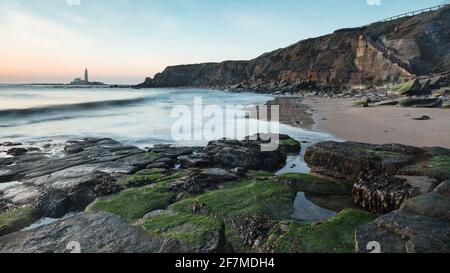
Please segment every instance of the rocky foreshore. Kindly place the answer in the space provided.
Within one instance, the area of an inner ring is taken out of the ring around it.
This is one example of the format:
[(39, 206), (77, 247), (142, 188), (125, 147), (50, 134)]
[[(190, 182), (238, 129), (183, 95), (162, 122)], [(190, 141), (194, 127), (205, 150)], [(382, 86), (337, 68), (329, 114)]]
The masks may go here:
[[(327, 176), (321, 177), (304, 174), (273, 174), (286, 164), (287, 154), (299, 154), (302, 145), (288, 136), (281, 136), (279, 149), (272, 152), (261, 152), (262, 141), (244, 141), (227, 140), (213, 141), (206, 147), (176, 147), (160, 145), (144, 150), (109, 139), (86, 139), (66, 142), (62, 147), (44, 143), (32, 146), (10, 143), (1, 144), (1, 150), (10, 156), (0, 159), (0, 252), (72, 252), (74, 243), (79, 244), (81, 252), (184, 252), (355, 252), (366, 252), (367, 242), (379, 241), (383, 252), (449, 252), (449, 191), (450, 150), (440, 148), (420, 148), (398, 145), (374, 145), (355, 143), (317, 143), (306, 151), (306, 160), (314, 172)], [(352, 199), (361, 209), (350, 206), (336, 210), (337, 216), (317, 222), (300, 221), (292, 218), (294, 210), (293, 204), (298, 192), (319, 196), (323, 199), (341, 197)], [(48, 223), (41, 219), (56, 218)]]

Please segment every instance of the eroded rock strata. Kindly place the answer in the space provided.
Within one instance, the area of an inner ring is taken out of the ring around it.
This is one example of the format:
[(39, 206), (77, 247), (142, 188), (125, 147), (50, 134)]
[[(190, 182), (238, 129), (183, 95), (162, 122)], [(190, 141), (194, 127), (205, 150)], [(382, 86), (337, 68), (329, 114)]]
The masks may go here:
[(449, 52), (450, 6), (431, 12), (387, 22), (381, 22), (358, 28), (342, 29), (328, 35), (301, 41), (288, 47), (270, 52), (249, 61), (228, 61), (220, 63), (207, 63), (167, 67), (163, 72), (145, 80), (139, 87), (204, 87), (274, 93), (279, 92), (295, 92), (301, 90), (325, 90), (329, 88), (338, 90), (343, 87), (356, 86), (367, 86), (400, 83), (426, 76), (420, 86), (436, 88), (441, 82), (434, 75), (444, 75), (450, 71)]

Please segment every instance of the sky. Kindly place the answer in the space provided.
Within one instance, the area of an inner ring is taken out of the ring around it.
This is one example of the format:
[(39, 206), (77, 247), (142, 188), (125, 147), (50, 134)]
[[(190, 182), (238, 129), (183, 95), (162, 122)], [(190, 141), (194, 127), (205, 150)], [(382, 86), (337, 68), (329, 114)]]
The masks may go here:
[(25, 83), (52, 82), (65, 83), (82, 76), (85, 67), (89, 68), (90, 80), (121, 84), (135, 84), (171, 65), (230, 60), (245, 60), (252, 59), (266, 52), (287, 46), (303, 39), (320, 36), (345, 27), (355, 27), (409, 11), (441, 4), (442, 0), (0, 0), (0, 83)]

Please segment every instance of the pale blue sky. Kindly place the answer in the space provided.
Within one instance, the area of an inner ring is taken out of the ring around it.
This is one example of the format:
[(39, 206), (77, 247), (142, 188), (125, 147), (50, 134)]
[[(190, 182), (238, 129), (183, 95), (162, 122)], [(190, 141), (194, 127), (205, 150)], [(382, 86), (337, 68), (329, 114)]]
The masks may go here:
[(81, 0), (81, 5), (68, 5), (68, 1), (75, 3), (80, 0), (0, 0), (0, 60), (0, 82), (66, 82), (81, 74), (84, 67), (89, 67), (92, 79), (120, 83), (136, 83), (162, 70), (168, 65), (214, 61), (250, 59), (268, 51), (287, 46), (302, 39), (323, 35), (340, 28), (358, 26), (401, 13), (438, 4), (444, 0), (168, 0)]

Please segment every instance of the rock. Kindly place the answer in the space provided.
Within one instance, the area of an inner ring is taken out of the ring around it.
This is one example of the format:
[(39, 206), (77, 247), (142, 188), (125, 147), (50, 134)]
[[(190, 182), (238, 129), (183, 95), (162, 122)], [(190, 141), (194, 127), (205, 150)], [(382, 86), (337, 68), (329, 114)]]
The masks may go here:
[(398, 210), (379, 218), (369, 224), (358, 229), (356, 233), (357, 252), (367, 252), (366, 246), (371, 242), (377, 242), (380, 244), (382, 253), (450, 253), (450, 225), (448, 222), (413, 213), (403, 210)]
[(17, 208), (1, 213), (0, 214), (0, 236), (2, 236), (11, 233), (16, 232), (30, 225), (39, 220), (41, 214), (39, 210), (36, 209), (23, 207), (24, 208)]
[(413, 118), (414, 120), (421, 121), (426, 121), (431, 119), (431, 117), (424, 115), (424, 116), (417, 118)]
[(360, 177), (370, 175), (394, 174), (402, 167), (409, 164), (419, 155), (424, 153), (424, 150), (414, 147), (396, 144), (382, 145), (374, 145), (361, 143), (349, 142), (340, 143), (336, 142), (320, 142), (308, 148), (305, 155), (305, 160), (313, 172), (341, 179), (345, 179), (356, 183)]
[(233, 226), (240, 235), (241, 239), (242, 239), (244, 244), (250, 247), (257, 248), (261, 245), (262, 242), (266, 241), (269, 232), (273, 226), (275, 222), (267, 219), (259, 215), (251, 215), (244, 219), (238, 220), (233, 223)]
[(446, 109), (450, 109), (450, 101), (446, 100), (448, 101), (444, 101), (442, 104), (442, 108)]
[(324, 195), (350, 195), (352, 191), (352, 184), (345, 181), (338, 182), (323, 178), (304, 174), (291, 173), (293, 174), (284, 174), (279, 176), (278, 180), (284, 184), (291, 186), (295, 188), (299, 191), (308, 193)]
[(262, 170), (273, 171), (279, 169), (285, 165), (287, 157), (280, 149), (273, 151), (263, 151), (263, 144), (259, 141), (252, 141), (222, 140), (210, 142), (203, 152), (209, 157), (215, 165), (224, 168), (235, 168), (240, 167), (249, 170)]
[(402, 179), (391, 177), (380, 177), (376, 176), (374, 177), (361, 178), (359, 182), (355, 184), (352, 192), (352, 196), (355, 204), (360, 206), (373, 213), (378, 214), (384, 214), (399, 209), (403, 203), (408, 199), (416, 196), (420, 194), (420, 190), (411, 186)]
[(167, 208), (174, 200), (175, 195), (168, 184), (164, 183), (159, 183), (137, 188), (130, 188), (110, 196), (97, 199), (86, 208), (86, 212), (103, 212), (112, 213), (119, 216), (127, 222), (132, 223), (142, 218), (148, 213), (153, 211)]
[(450, 180), (448, 180), (443, 182), (440, 185), (434, 189), (434, 193), (435, 192), (445, 197), (450, 198)]
[(216, 189), (219, 185), (224, 183), (230, 181), (238, 179), (238, 176), (234, 174), (223, 169), (215, 168), (199, 170), (194, 170), (172, 183), (171, 187), (174, 192), (179, 192), (193, 194), (197, 194), (202, 193), (206, 190)]
[(251, 137), (247, 137), (246, 140), (255, 140), (263, 142), (269, 142), (274, 141), (274, 142), (278, 141), (279, 149), (280, 149), (284, 152), (290, 154), (298, 154), (301, 150), (301, 143), (298, 141), (292, 138), (288, 135), (282, 134), (256, 134)]
[(161, 240), (152, 238), (147, 235), (140, 229), (130, 225), (120, 219), (120, 217), (104, 213), (91, 214), (81, 213), (69, 218), (28, 231), (24, 231), (0, 237), (0, 253), (68, 253), (72, 251), (71, 245), (80, 246), (79, 250), (83, 253), (147, 253), (158, 252), (162, 245)]
[(196, 147), (181, 147), (161, 146), (155, 146), (155, 148), (151, 149), (150, 152), (159, 154), (163, 157), (175, 159), (181, 156), (191, 155), (195, 152), (201, 151), (202, 148)]
[(25, 154), (29, 151), (27, 149), (23, 148), (11, 148), (13, 149), (9, 149), (7, 152), (8, 155), (16, 156), (20, 156)]
[(161, 248), (160, 252), (175, 253), (217, 253), (226, 251), (226, 246), (224, 226), (222, 222), (215, 218), (186, 213), (172, 212), (161, 212), (149, 216), (138, 223), (150, 236), (157, 238), (164, 242)]
[(0, 143), (0, 146), (7, 147), (17, 146), (21, 146), (24, 144), (20, 143), (6, 142), (2, 143)]
[(406, 245), (407, 240), (386, 229), (380, 228), (374, 223), (370, 223), (357, 229), (356, 234), (356, 252), (361, 253), (370, 253), (376, 249), (371, 248), (371, 243), (378, 243), (381, 249), (379, 249), (381, 253), (406, 253)]
[(443, 220), (450, 222), (450, 198), (441, 195), (433, 192), (416, 197), (408, 200), (403, 203), (402, 209), (413, 213)]
[(419, 190), (421, 194), (425, 194), (431, 192), (435, 188), (438, 183), (438, 180), (429, 177), (423, 176), (395, 176), (395, 177), (400, 179), (404, 179), (406, 183)]
[(391, 88), (391, 93), (397, 95), (409, 95), (409, 96), (422, 94), (421, 93), (421, 89), (422, 89), (420, 81), (418, 79), (414, 79), (405, 83), (399, 84)]
[(400, 103), (400, 105), (404, 107), (423, 108), (432, 108), (441, 107), (442, 105), (442, 99), (438, 98), (405, 98), (407, 99), (403, 99)]
[(186, 168), (199, 167), (206, 167), (212, 165), (212, 162), (208, 155), (203, 153), (198, 153), (200, 154), (195, 154), (188, 156), (183, 156), (179, 157), (179, 163), (180, 161), (182, 167)]
[(46, 185), (40, 189), (42, 195), (37, 202), (36, 207), (40, 209), (45, 217), (56, 218), (61, 217), (70, 212), (78, 211), (82, 210), (97, 198), (118, 192), (123, 189), (123, 188), (116, 184), (114, 179), (107, 174), (100, 172), (94, 172), (85, 176), (77, 177), (75, 181), (67, 182), (69, 181), (56, 182), (50, 185)]
[(395, 99), (393, 100), (387, 100), (379, 102), (373, 104), (373, 106), (395, 106), (399, 104), (400, 100), (399, 99)]

